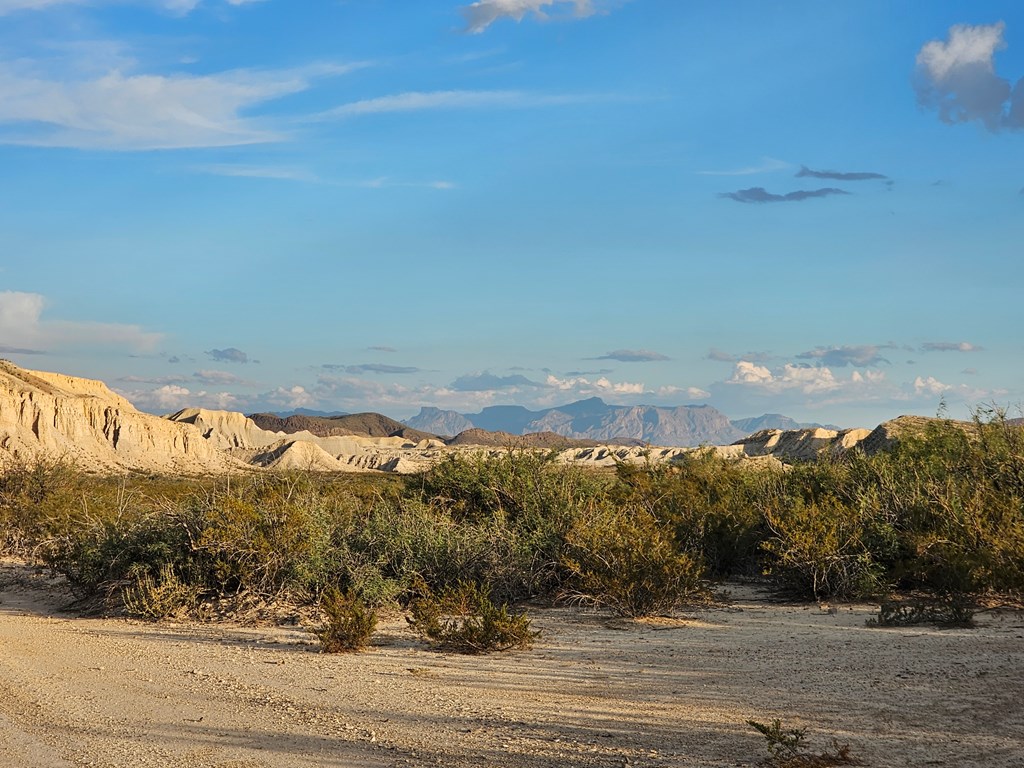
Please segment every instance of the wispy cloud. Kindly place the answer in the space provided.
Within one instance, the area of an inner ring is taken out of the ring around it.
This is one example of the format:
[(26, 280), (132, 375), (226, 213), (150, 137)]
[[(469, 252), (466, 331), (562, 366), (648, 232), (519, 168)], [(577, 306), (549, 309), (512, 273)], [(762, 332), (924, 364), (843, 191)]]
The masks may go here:
[(324, 64), (289, 70), (267, 71), (237, 70), (202, 76), (183, 74), (137, 74), (114, 69), (96, 77), (81, 79), (70, 73), (65, 77), (55, 77), (33, 62), (0, 63), (0, 143), (34, 146), (131, 151), (243, 145), (282, 141), (288, 137), (271, 120), (248, 116), (253, 109), (281, 97), (308, 90), (316, 78), (343, 74), (360, 65)]
[(754, 187), (747, 189), (739, 190), (735, 192), (721, 193), (720, 197), (731, 199), (743, 203), (759, 203), (796, 202), (835, 195), (845, 195), (850, 194), (842, 189), (832, 188), (824, 188), (816, 190), (800, 190), (780, 195), (767, 192), (763, 187)]
[(549, 18), (547, 10), (559, 11), (567, 7), (573, 17), (580, 18), (592, 15), (595, 11), (593, 0), (479, 0), (460, 9), (466, 23), (466, 31), (475, 34), (481, 33), (496, 21), (506, 17), (519, 22), (530, 13), (541, 19)]
[(458, 185), (452, 181), (440, 180), (419, 182), (394, 180), (388, 177), (383, 177), (375, 179), (353, 182), (331, 182), (337, 186), (346, 186), (370, 189), (407, 188), (424, 188), (444, 191), (456, 189)]
[(321, 180), (314, 174), (307, 170), (300, 168), (281, 166), (240, 165), (230, 164), (210, 164), (204, 165), (192, 166), (192, 170), (199, 173), (230, 177), (258, 178), (312, 183), (316, 183)]
[(926, 342), (920, 345), (920, 351), (925, 352), (945, 352), (949, 351), (962, 352), (972, 352), (983, 351), (984, 347), (967, 342)]
[[(62, 5), (115, 5), (115, 0), (0, 0), (0, 17), (19, 11), (40, 11)], [(202, 0), (134, 0), (134, 4), (139, 5), (151, 6), (178, 15), (185, 15), (189, 13), (201, 4)], [(240, 6), (265, 0), (222, 0), (229, 5)], [(120, 4), (128, 4), (133, 0), (122, 0)]]
[(770, 361), (773, 357), (770, 353), (766, 352), (749, 351), (742, 355), (733, 354), (717, 348), (710, 348), (705, 358), (713, 361), (734, 363), (743, 360), (760, 363), (764, 363)]
[(664, 361), (671, 359), (660, 353), (643, 349), (638, 350), (622, 349), (618, 349), (590, 359), (601, 360), (613, 360), (621, 362), (641, 362)]
[(811, 169), (802, 165), (801, 170), (794, 176), (844, 181), (881, 180), (888, 180), (887, 176), (883, 174), (871, 172), (843, 172), (830, 170), (820, 171)]
[(249, 384), (235, 374), (226, 371), (212, 370), (200, 370), (193, 373), (193, 378), (201, 383), (208, 385), (226, 386), (245, 385)]
[(544, 385), (529, 379), (519, 374), (515, 374), (508, 376), (499, 376), (486, 371), (481, 373), (466, 374), (457, 378), (451, 385), (451, 389), (458, 391), (479, 391), (520, 388), (524, 387), (531, 388), (543, 387)]
[(917, 56), (914, 83), (919, 103), (938, 112), (940, 119), (949, 124), (974, 121), (980, 122), (990, 131), (1024, 129), (1024, 85), (1020, 80), (1014, 88), (1010, 81), (995, 72), (994, 54), (1006, 46), (1004, 39), (1005, 24), (1001, 21), (990, 25), (956, 25), (950, 28), (947, 41), (933, 40), (923, 46)]
[(590, 94), (546, 94), (513, 90), (446, 90), (442, 91), (412, 91), (351, 102), (320, 113), (314, 117), (322, 120), (354, 117), (376, 114), (439, 110), (496, 108), (516, 109), (566, 105), (608, 100), (611, 96)]
[(749, 166), (728, 170), (712, 170), (698, 171), (697, 173), (701, 175), (720, 176), (742, 176), (759, 174), (779, 171), (789, 169), (793, 167), (790, 163), (784, 161), (771, 158), (763, 158), (760, 164), (753, 166)]
[(815, 360), (824, 365), (838, 367), (852, 366), (859, 367), (868, 367), (890, 362), (880, 354), (880, 347), (873, 345), (852, 345), (848, 346), (816, 347), (812, 350), (795, 355), (799, 359)]
[(174, 385), (179, 385), (187, 383), (191, 380), (185, 376), (176, 376), (148, 377), (133, 375), (121, 376), (116, 381), (119, 383), (144, 384), (149, 384), (161, 386)]
[(323, 364), (322, 369), (334, 372), (343, 372), (355, 375), (359, 375), (368, 373), (379, 374), (395, 374), (400, 375), (417, 373), (421, 371), (420, 368), (409, 366), (400, 366), (384, 364), (374, 364), (369, 364), (345, 365), (327, 364)]
[(404, 181), (386, 177), (353, 181), (341, 181), (324, 179), (303, 168), (280, 166), (227, 164), (192, 165), (193, 172), (228, 177), (265, 179), (317, 184), (328, 186), (369, 189), (418, 188), (441, 190), (451, 190), (457, 188), (457, 183), (445, 180), (417, 181)]

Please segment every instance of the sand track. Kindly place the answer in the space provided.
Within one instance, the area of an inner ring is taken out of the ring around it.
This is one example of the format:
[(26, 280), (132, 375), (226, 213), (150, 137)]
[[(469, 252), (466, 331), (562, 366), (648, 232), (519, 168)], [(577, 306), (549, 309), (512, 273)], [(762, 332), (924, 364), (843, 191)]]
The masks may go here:
[(189, 766), (231, 768), (294, 766), (586, 766), (754, 766), (764, 754), (762, 739), (744, 721), (780, 717), (788, 725), (807, 727), (812, 747), (826, 748), (834, 736), (870, 766), (1019, 766), (1024, 752), (1024, 618), (1011, 612), (985, 614), (976, 630), (876, 629), (864, 626), (871, 606), (843, 607), (833, 616), (815, 606), (776, 604), (750, 588), (736, 588), (733, 606), (665, 621), (625, 622), (563, 608), (534, 610), (542, 637), (533, 651), (485, 657), (448, 656), (422, 649), (397, 616), (383, 626), (370, 652), (348, 656), (322, 656), (302, 628), (140, 623), (117, 619), (75, 618), (59, 610), (67, 598), (57, 583), (12, 562), (0, 567), (0, 764), (14, 768), (78, 766)]

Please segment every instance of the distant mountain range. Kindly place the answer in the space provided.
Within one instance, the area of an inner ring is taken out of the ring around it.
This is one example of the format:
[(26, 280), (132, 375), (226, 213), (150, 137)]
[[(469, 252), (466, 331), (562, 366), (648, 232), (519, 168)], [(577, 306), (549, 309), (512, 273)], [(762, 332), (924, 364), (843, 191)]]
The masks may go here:
[(726, 445), (763, 429), (797, 429), (808, 426), (780, 414), (766, 414), (762, 416), (731, 421), (717, 409), (706, 405), (691, 405), (671, 407), (609, 405), (597, 396), (558, 407), (536, 411), (514, 405), (486, 407), (480, 413), (466, 414), (430, 407), (422, 407), (420, 413), (403, 423), (410, 428), (433, 434), (452, 436), (471, 429), (522, 435), (540, 432), (548, 432), (570, 438), (601, 441), (626, 440), (662, 446), (694, 446), (702, 444)]

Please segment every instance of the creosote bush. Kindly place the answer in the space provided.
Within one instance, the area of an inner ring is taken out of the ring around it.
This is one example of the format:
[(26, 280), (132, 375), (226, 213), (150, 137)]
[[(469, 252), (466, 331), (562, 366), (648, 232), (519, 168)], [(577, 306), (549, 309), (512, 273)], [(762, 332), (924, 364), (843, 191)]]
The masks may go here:
[(410, 602), (408, 621), (416, 632), (436, 649), (467, 654), (481, 654), (518, 648), (529, 648), (539, 633), (531, 629), (530, 619), (523, 613), (512, 613), (507, 604), (497, 604), (492, 601), (487, 590), (471, 582), (466, 582), (435, 595), (424, 585), (419, 586), (423, 593)]
[(708, 591), (703, 580), (703, 568), (698, 555), (680, 551), (674, 540), (672, 530), (662, 523), (650, 512), (641, 508), (617, 508), (602, 504), (579, 518), (568, 534), (563, 564), (572, 576), (569, 593), (579, 600), (606, 607), (625, 617), (637, 617), (668, 613), (685, 601), (707, 597)]
[(378, 620), (377, 614), (359, 597), (352, 591), (344, 593), (333, 587), (322, 595), (320, 606), (325, 618), (324, 626), (314, 631), (320, 642), (324, 653), (349, 652), (359, 650), (369, 645)]

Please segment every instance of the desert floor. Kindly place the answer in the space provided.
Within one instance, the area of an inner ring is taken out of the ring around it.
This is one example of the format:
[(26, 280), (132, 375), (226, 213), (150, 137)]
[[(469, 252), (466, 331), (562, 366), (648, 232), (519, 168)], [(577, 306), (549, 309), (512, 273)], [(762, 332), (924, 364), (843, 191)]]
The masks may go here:
[(729, 606), (636, 623), (571, 608), (534, 608), (531, 613), (542, 634), (533, 650), (479, 657), (449, 655), (427, 650), (396, 616), (382, 624), (372, 648), (357, 655), (322, 655), (312, 637), (299, 627), (143, 623), (118, 619), (78, 618), (61, 610), (69, 598), (58, 583), (13, 561), (0, 565), (0, 765), (12, 768), (78, 766), (180, 766), (248, 768), (288, 766), (652, 766), (753, 766), (766, 757), (764, 740), (744, 721), (780, 718), (785, 726), (806, 727), (811, 750), (831, 749), (833, 739), (871, 766), (1024, 766), (1024, 617), (1009, 610), (982, 613), (977, 629), (878, 629), (864, 625), (876, 608), (868, 605), (841, 606), (833, 615), (813, 605), (779, 603), (750, 586), (734, 586)]

